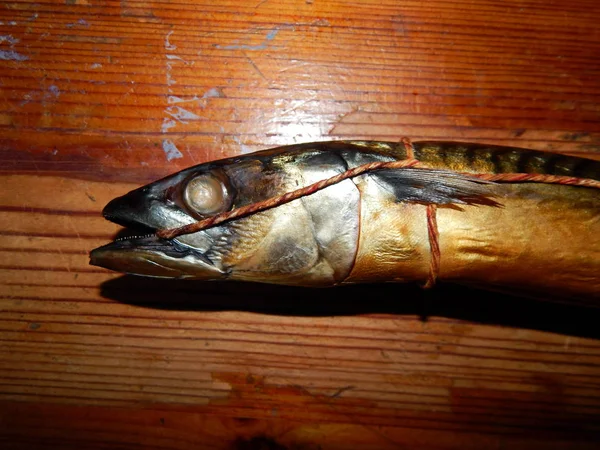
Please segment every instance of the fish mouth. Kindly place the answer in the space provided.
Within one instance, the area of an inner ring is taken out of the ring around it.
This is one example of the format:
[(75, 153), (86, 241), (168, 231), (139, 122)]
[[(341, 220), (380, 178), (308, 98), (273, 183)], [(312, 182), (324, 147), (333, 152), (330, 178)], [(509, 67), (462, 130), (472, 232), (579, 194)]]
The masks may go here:
[(222, 279), (224, 275), (223, 271), (216, 267), (214, 263), (199, 250), (176, 239), (166, 239), (160, 238), (155, 234), (158, 228), (150, 224), (146, 214), (137, 214), (138, 208), (127, 208), (128, 200), (127, 195), (113, 200), (104, 208), (103, 213), (104, 218), (125, 228), (118, 233), (114, 241), (105, 245), (92, 250), (90, 254), (90, 265), (98, 266), (114, 271), (137, 275), (166, 278)]
[(120, 238), (110, 243), (90, 251), (90, 264), (119, 272), (138, 275), (167, 278), (183, 278), (212, 279), (222, 278), (222, 272), (207, 258), (201, 253), (186, 245), (180, 243), (175, 240), (167, 240), (159, 238), (154, 234), (145, 236), (135, 236)]

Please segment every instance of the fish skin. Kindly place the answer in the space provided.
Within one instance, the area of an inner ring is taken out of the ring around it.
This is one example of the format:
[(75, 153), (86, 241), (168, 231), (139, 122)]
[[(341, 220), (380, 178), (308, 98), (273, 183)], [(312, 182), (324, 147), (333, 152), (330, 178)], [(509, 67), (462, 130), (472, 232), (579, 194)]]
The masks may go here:
[[(389, 281), (406, 282), (423, 282), (428, 278), (431, 259), (425, 205), (398, 199), (371, 173), (341, 183), (302, 199), (208, 230), (176, 238), (173, 243), (162, 242), (153, 237), (117, 245), (111, 244), (92, 251), (92, 263), (119, 271), (174, 278), (232, 279), (306, 286), (331, 286), (340, 284)], [(437, 214), (441, 260), (439, 279), (499, 289), (563, 297), (599, 297), (600, 288), (600, 193), (597, 189), (537, 183), (508, 183), (494, 187), (495, 199), (503, 206), (475, 205), (439, 205)], [(165, 192), (180, 191), (190, 178), (201, 172), (222, 172), (236, 194), (234, 207), (266, 199), (328, 177), (366, 162), (405, 159), (411, 156), (402, 142), (335, 141), (287, 146), (192, 167), (114, 200), (105, 209), (105, 217), (123, 225), (142, 224), (152, 229), (171, 228), (196, 221), (200, 218), (173, 199), (166, 199)], [(515, 148), (451, 142), (416, 142), (412, 144), (414, 157), (424, 166), (437, 170), (471, 173), (534, 173), (571, 176), (600, 180), (600, 162), (562, 155)]]

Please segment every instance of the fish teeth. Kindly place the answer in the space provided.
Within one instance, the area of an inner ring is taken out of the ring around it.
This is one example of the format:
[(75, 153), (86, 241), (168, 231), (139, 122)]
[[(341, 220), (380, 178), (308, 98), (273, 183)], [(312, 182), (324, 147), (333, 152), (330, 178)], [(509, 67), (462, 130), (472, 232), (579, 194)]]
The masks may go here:
[(114, 242), (124, 241), (127, 240), (142, 239), (150, 237), (155, 236), (154, 232), (149, 234), (143, 235), (138, 235), (126, 236), (115, 239)]

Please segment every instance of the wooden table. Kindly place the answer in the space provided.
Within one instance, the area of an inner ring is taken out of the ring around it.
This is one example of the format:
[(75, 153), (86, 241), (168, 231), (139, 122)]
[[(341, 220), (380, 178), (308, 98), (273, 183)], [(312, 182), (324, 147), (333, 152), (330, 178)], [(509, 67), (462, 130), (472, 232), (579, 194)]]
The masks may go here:
[(329, 2), (322, 0), (191, 1), (164, 2), (74, 0), (6, 1), (0, 7), (0, 296), (1, 322), (0, 431), (2, 448), (285, 449), (446, 449), (597, 448), (600, 436), (600, 312), (445, 288), (424, 294), (417, 287), (365, 286), (335, 292), (221, 284), (172, 283), (123, 277), (88, 265), (87, 251), (110, 240), (118, 229), (99, 215), (106, 202), (129, 189), (194, 164), (282, 144), (331, 139), (450, 139), (501, 144), (593, 156), (600, 152), (600, 5), (594, 0), (465, 0)]

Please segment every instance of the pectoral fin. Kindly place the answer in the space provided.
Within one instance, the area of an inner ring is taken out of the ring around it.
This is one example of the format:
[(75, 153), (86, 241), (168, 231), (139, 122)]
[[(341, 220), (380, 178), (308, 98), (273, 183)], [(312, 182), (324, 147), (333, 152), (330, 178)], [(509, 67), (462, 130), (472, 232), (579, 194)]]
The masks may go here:
[(393, 194), (398, 202), (411, 202), (427, 204), (474, 204), (498, 206), (500, 204), (491, 198), (497, 195), (495, 188), (497, 184), (455, 172), (435, 169), (426, 169), (407, 168), (403, 169), (383, 169), (370, 174), (383, 188)]

